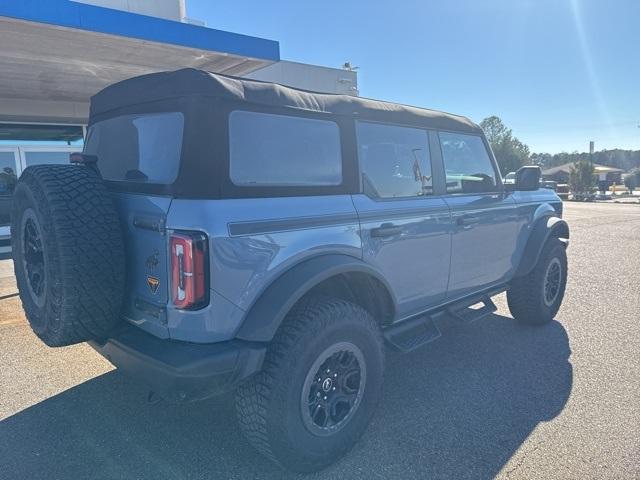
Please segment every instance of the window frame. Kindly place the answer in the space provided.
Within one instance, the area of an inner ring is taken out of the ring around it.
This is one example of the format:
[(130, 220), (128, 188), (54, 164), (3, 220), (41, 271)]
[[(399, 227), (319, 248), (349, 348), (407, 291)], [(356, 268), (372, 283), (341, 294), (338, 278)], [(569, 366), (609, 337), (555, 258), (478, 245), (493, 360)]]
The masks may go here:
[[(363, 194), (373, 201), (378, 202), (412, 201), (417, 200), (435, 198), (443, 195), (445, 186), (444, 173), (437, 130), (419, 125), (373, 120), (366, 118), (358, 118), (353, 121), (354, 143), (355, 153), (358, 170), (358, 193)], [(365, 193), (362, 174), (363, 170), (359, 152), (359, 142), (357, 132), (358, 132), (357, 125), (360, 123), (367, 123), (388, 126), (413, 129), (425, 131), (427, 135), (427, 146), (429, 150), (429, 159), (431, 163), (432, 185), (433, 193), (426, 195), (409, 196), (399, 197), (372, 197)]]
[[(489, 195), (504, 194), (504, 186), (498, 164), (486, 138), (484, 134), (480, 133), (475, 133), (444, 129), (438, 129), (435, 134), (439, 148), (439, 153), (442, 166), (443, 196), (468, 196)], [(484, 147), (496, 177), (496, 185), (495, 190), (484, 192), (448, 192), (446, 189), (446, 163), (440, 139), (440, 133), (448, 133), (481, 138), (480, 139)]]
[[(112, 184), (132, 184), (136, 186), (145, 185), (164, 187), (171, 186), (178, 182), (181, 171), (183, 160), (183, 154), (185, 138), (185, 131), (187, 123), (185, 112), (177, 109), (174, 111), (162, 111), (131, 113), (113, 116), (95, 121), (87, 128), (87, 132), (84, 138), (82, 149), (84, 153), (92, 154), (86, 150), (89, 145), (90, 133), (93, 133), (92, 129), (97, 124), (107, 122), (125, 117), (136, 116), (140, 118), (152, 116), (169, 115), (180, 115), (181, 127), (179, 142), (174, 143), (177, 147), (177, 158), (174, 159), (177, 163), (174, 174), (170, 180), (164, 181), (157, 181), (160, 179), (154, 178), (147, 181), (142, 181), (125, 179), (105, 178), (104, 181)], [(138, 136), (138, 163), (141, 159), (140, 140)]]
[[(214, 165), (200, 165), (193, 160), (201, 157), (200, 153), (203, 147), (200, 143), (200, 125), (209, 125), (210, 117), (207, 109), (215, 107), (215, 102), (204, 96), (182, 97), (155, 100), (145, 103), (128, 104), (110, 111), (90, 116), (89, 123), (86, 130), (95, 123), (115, 117), (132, 114), (180, 112), (184, 114), (184, 121), (180, 163), (176, 180), (172, 184), (110, 180), (104, 180), (109, 189), (118, 192), (151, 195), (172, 196), (178, 198), (215, 198), (218, 191), (217, 182), (207, 181), (205, 176), (215, 171)], [(206, 144), (210, 149), (210, 143), (208, 138)]]
[[(353, 138), (355, 133), (350, 126), (350, 120), (348, 116), (288, 107), (273, 106), (243, 102), (224, 100), (219, 103), (223, 117), (227, 120), (222, 123), (218, 138), (223, 139), (224, 151), (220, 174), (221, 198), (253, 198), (276, 197), (311, 196), (351, 194), (357, 191), (357, 185), (358, 171), (353, 153), (354, 143)], [(231, 164), (230, 149), (230, 116), (235, 111), (241, 111), (302, 118), (315, 120), (328, 121), (337, 124), (340, 144), (342, 175), (342, 183), (334, 185), (312, 185), (296, 186), (262, 185), (237, 185), (231, 180), (230, 171)]]

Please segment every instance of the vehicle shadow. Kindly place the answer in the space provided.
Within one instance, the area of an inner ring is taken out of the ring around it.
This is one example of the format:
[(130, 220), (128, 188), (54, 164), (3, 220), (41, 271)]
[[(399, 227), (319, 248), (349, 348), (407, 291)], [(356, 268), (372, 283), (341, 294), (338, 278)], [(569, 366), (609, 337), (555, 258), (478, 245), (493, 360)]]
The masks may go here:
[[(556, 321), (539, 328), (519, 326), (509, 317), (491, 315), (468, 326), (454, 325), (436, 342), (408, 355), (389, 353), (385, 389), (380, 407), (368, 431), (350, 454), (333, 467), (306, 478), (494, 478), (539, 423), (553, 419), (563, 408), (572, 389), (572, 370), (568, 337), (562, 325)], [(7, 478), (131, 478), (156, 480), (187, 478), (298, 478), (284, 472), (261, 457), (243, 440), (234, 420), (234, 411), (230, 396), (187, 405), (146, 404), (144, 388), (115, 371), (91, 380), (20, 412), (0, 422), (0, 465)]]

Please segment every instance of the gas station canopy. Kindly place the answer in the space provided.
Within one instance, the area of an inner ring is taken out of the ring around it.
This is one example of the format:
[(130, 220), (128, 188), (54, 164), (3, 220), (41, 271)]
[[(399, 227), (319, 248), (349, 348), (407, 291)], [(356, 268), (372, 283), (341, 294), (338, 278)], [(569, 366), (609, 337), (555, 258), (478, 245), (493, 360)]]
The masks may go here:
[(85, 123), (89, 97), (105, 86), (130, 77), (152, 72), (190, 67), (234, 75), (242, 75), (279, 61), (279, 46), (277, 42), (149, 16), (78, 3), (68, 0), (22, 0), (18, 2), (0, 2), (0, 121), (60, 121)]

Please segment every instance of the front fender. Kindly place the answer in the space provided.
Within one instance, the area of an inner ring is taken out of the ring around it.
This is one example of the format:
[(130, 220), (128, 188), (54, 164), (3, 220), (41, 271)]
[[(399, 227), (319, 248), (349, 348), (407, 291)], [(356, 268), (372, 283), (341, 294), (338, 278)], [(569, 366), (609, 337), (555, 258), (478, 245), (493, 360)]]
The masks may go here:
[(568, 246), (569, 234), (569, 227), (566, 221), (556, 216), (544, 216), (536, 221), (528, 240), (516, 272), (514, 278), (520, 277), (526, 275), (531, 272), (537, 263), (544, 247), (549, 238), (559, 238), (564, 241)]
[[(327, 279), (339, 274), (356, 272), (369, 274), (380, 280), (392, 296), (392, 290), (382, 275), (373, 268), (361, 260), (341, 254), (326, 254), (306, 260), (286, 271), (270, 285), (248, 311), (236, 337), (243, 340), (265, 342), (271, 340), (288, 312), (302, 296), (315, 286)], [(395, 298), (391, 298), (395, 306)]]

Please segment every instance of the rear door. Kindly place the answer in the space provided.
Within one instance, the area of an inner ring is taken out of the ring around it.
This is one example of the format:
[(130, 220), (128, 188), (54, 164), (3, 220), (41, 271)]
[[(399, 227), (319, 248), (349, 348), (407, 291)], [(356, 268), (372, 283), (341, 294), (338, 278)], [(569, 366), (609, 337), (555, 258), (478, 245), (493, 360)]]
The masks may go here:
[(152, 196), (135, 194), (115, 193), (116, 205), (124, 230), (126, 253), (127, 277), (127, 298), (125, 316), (136, 323), (146, 324), (148, 329), (164, 337), (168, 335), (166, 327), (166, 307), (169, 296), (169, 268), (167, 263), (168, 253), (167, 238), (164, 231), (167, 213), (172, 200), (168, 197)]
[[(122, 115), (97, 122), (90, 126), (85, 144), (84, 154), (97, 155), (99, 171), (112, 188), (118, 211), (124, 231), (127, 262), (127, 298), (125, 314), (128, 319), (159, 336), (167, 338), (166, 311), (169, 295), (168, 245), (165, 233), (166, 217), (172, 201), (171, 196), (160, 194), (164, 186), (171, 185), (178, 176), (182, 149), (184, 125), (184, 113), (167, 111), (161, 112)], [(156, 186), (157, 193), (148, 193), (151, 186)]]
[(358, 153), (364, 193), (352, 196), (360, 219), (364, 260), (377, 268), (389, 282), (398, 302), (398, 318), (404, 317), (420, 311), (443, 300), (446, 292), (449, 269), (451, 220), (447, 204), (441, 197), (435, 194), (428, 131), (416, 128), (368, 122), (357, 122)]
[(446, 202), (450, 206), (454, 227), (452, 241), (451, 268), (448, 297), (452, 299), (489, 287), (505, 280), (514, 268), (514, 255), (517, 237), (517, 215), (515, 202), (512, 197), (503, 194), (498, 172), (482, 136), (450, 132), (440, 132), (439, 136), (446, 177)]

